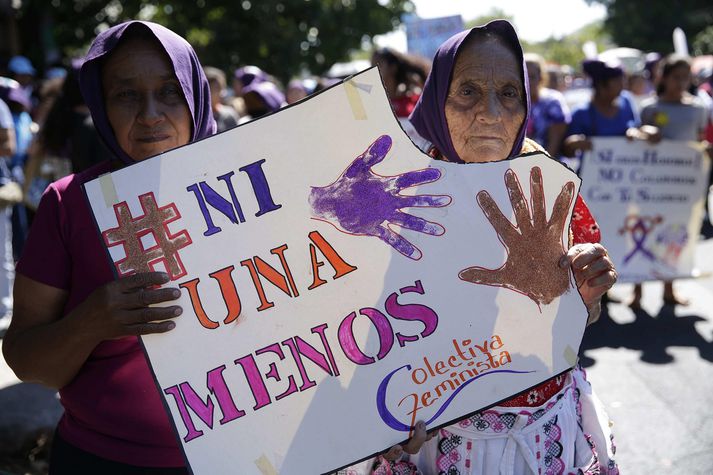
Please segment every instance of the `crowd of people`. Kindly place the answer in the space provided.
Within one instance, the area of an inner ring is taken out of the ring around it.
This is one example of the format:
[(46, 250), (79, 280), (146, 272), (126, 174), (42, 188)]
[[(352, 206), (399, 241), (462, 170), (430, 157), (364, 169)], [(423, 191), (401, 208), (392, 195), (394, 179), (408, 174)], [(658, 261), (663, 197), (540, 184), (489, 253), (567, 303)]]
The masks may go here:
[[(10, 325), (2, 347), (7, 361), (20, 378), (58, 388), (66, 411), (54, 438), (51, 473), (186, 473), (184, 461), (136, 336), (169, 331), (182, 308), (169, 304), (180, 296), (178, 289), (154, 287), (167, 282), (163, 273), (138, 274), (115, 282), (81, 191), (82, 184), (99, 175), (274, 112), (337, 82), (339, 78), (294, 79), (284, 87), (276, 78), (254, 65), (241, 66), (229, 75), (219, 68), (201, 65), (195, 52), (183, 38), (157, 24), (136, 21), (121, 24), (100, 34), (85, 58), (46, 71), (41, 81), (29, 59), (17, 55), (7, 65), (7, 77), (0, 80), (0, 241), (5, 247), (0, 278), (0, 315)], [(556, 159), (581, 156), (598, 136), (619, 136), (655, 142), (663, 138), (701, 141), (711, 138), (711, 70), (694, 76), (689, 58), (674, 56), (653, 58), (628, 81), (622, 65), (594, 58), (581, 64), (592, 94), (578, 105), (567, 100), (569, 87), (582, 84), (556, 73), (543, 57), (523, 52), (514, 28), (503, 20), (457, 34), (442, 45), (432, 62), (388, 49), (374, 50), (371, 63), (378, 65), (396, 116), (424, 152), (436, 159), (459, 163), (495, 161), (530, 151), (545, 150)], [(373, 473), (560, 473), (575, 469), (585, 473), (618, 473), (608, 428), (595, 413), (590, 387), (582, 370), (577, 367), (491, 409), (431, 434), (419, 423), (409, 444), (393, 448), (373, 462)], [(542, 264), (571, 268), (593, 322), (601, 311), (600, 301), (617, 277), (585, 203), (579, 197), (572, 227), (572, 247), (557, 261)], [(497, 136), (499, 140), (465, 140), (476, 128)], [(668, 282), (663, 299), (670, 304), (684, 304)], [(162, 140), (140, 140), (160, 128)], [(548, 441), (546, 456), (538, 457), (544, 442)], [(513, 447), (510, 441), (515, 430), (520, 438)], [(631, 304), (639, 306), (640, 287)], [(169, 306), (148, 308), (158, 302)]]

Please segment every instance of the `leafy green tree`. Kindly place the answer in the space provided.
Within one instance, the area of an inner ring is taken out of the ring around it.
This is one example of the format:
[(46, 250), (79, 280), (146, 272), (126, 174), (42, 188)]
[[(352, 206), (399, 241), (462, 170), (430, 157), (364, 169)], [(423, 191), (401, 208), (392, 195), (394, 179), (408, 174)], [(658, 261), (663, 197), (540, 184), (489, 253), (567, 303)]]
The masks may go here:
[(713, 2), (709, 0), (586, 0), (590, 3), (599, 3), (607, 7), (608, 13), (604, 28), (611, 34), (614, 41), (621, 46), (633, 47), (646, 51), (656, 51), (664, 53), (673, 52), (672, 32), (677, 27), (681, 27), (686, 34), (690, 45), (692, 39), (713, 22)]
[(598, 51), (602, 51), (610, 48), (614, 46), (609, 36), (605, 31), (601, 21), (597, 21), (586, 25), (572, 33), (561, 38), (551, 37), (541, 42), (530, 44), (522, 44), (525, 51), (539, 54), (549, 61), (564, 65), (569, 65), (577, 69), (584, 58), (583, 45), (589, 41), (593, 41), (597, 46)]
[(697, 34), (693, 41), (693, 49), (692, 54), (697, 56), (702, 55), (713, 54), (713, 25), (703, 30)]
[(254, 64), (284, 80), (305, 71), (321, 74), (335, 62), (348, 59), (350, 52), (369, 42), (372, 36), (393, 30), (400, 22), (401, 14), (414, 10), (409, 0), (199, 0), (195, 1), (97, 0), (24, 0), (18, 12), (19, 31), (26, 32), (23, 45), (37, 44), (38, 25), (50, 26), (55, 44), (60, 45), (63, 53), (72, 54), (82, 50), (99, 31), (128, 19), (137, 18), (155, 21), (170, 28), (186, 38), (194, 46), (203, 63), (227, 69), (247, 64)]

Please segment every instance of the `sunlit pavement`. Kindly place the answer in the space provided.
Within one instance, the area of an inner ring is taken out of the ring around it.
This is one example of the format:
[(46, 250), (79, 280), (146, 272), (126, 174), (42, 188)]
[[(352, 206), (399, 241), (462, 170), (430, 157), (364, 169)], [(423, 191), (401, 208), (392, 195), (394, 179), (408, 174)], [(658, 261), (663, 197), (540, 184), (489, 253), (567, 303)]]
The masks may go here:
[(688, 475), (713, 474), (713, 326), (713, 239), (701, 240), (696, 255), (696, 263), (703, 276), (699, 278), (675, 281), (675, 289), (680, 296), (690, 300), (690, 306), (662, 307), (663, 284), (659, 283), (644, 284), (642, 310), (634, 312), (626, 305), (632, 297), (632, 286), (622, 284), (613, 288), (612, 295), (621, 299), (622, 303), (608, 303), (609, 315), (589, 328), (584, 340), (582, 361), (597, 394), (604, 403), (613, 421), (618, 460), (622, 474), (675, 474)]

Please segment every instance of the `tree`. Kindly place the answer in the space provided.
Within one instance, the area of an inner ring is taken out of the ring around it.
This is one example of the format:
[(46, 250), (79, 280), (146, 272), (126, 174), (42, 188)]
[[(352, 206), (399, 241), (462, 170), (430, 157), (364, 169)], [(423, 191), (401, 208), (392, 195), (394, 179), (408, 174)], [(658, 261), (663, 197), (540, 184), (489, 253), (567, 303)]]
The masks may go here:
[(709, 26), (697, 34), (693, 41), (693, 49), (692, 54), (695, 56), (713, 54), (713, 26)]
[(27, 32), (24, 45), (36, 43), (38, 24), (50, 25), (56, 44), (61, 45), (62, 52), (72, 54), (83, 49), (99, 31), (131, 18), (147, 19), (163, 24), (186, 38), (194, 47), (203, 63), (227, 69), (247, 64), (254, 64), (284, 80), (307, 70), (316, 74), (322, 73), (334, 63), (348, 58), (350, 53), (370, 41), (371, 36), (393, 30), (400, 22), (401, 14), (414, 10), (409, 0), (305, 0), (226, 0), (168, 1), (150, 2), (146, 0), (53, 0), (49, 2), (24, 0), (18, 12), (20, 31)]
[(685, 32), (690, 43), (696, 35), (713, 22), (713, 3), (709, 0), (586, 0), (590, 3), (599, 3), (607, 7), (608, 15), (605, 24), (605, 29), (610, 32), (614, 41), (621, 46), (633, 47), (646, 51), (657, 51), (663, 53), (673, 52), (672, 32), (677, 27), (681, 27)]
[(526, 52), (538, 53), (547, 60), (562, 65), (569, 65), (577, 69), (584, 58), (583, 45), (589, 41), (593, 41), (597, 46), (598, 52), (614, 47), (609, 36), (605, 31), (601, 21), (596, 21), (584, 26), (578, 30), (561, 38), (551, 37), (541, 42), (530, 44), (523, 44), (523, 47)]

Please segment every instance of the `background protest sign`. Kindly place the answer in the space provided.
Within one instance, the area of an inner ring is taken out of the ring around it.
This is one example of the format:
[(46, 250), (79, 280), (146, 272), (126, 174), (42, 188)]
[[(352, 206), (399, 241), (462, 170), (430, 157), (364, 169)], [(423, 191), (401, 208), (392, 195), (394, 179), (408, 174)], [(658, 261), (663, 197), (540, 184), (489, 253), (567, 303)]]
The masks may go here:
[(515, 394), (573, 366), (586, 320), (586, 310), (568, 272), (556, 265), (568, 238), (569, 220), (580, 180), (562, 165), (538, 153), (499, 163), (463, 165), (433, 161), (414, 147), (395, 119), (375, 68), (302, 103), (221, 134), (98, 178), (85, 186), (98, 225), (119, 274), (151, 268), (167, 270), (184, 292), (179, 302), (185, 310), (173, 332), (143, 337), (145, 350), (192, 470), (197, 474), (260, 473), (263, 468), (296, 474), (327, 472), (380, 451), (408, 437), (411, 425), (422, 419), (433, 429)]
[(593, 149), (583, 157), (580, 175), (583, 181), (581, 193), (601, 228), (602, 243), (607, 249), (615, 265), (621, 282), (640, 282), (650, 280), (668, 280), (681, 277), (691, 277), (694, 270), (694, 253), (701, 226), (704, 201), (708, 185), (709, 159), (699, 144), (665, 140), (655, 146), (642, 141), (629, 141), (624, 138), (595, 138), (593, 142)]
[(460, 33), (464, 28), (464, 23), (461, 15), (424, 19), (414, 15), (409, 15), (405, 20), (407, 40), (407, 48), (409, 53), (419, 55), (424, 58), (431, 59), (440, 45), (456, 33)]

